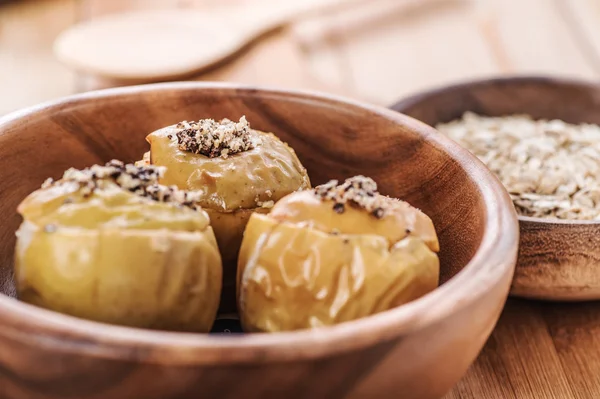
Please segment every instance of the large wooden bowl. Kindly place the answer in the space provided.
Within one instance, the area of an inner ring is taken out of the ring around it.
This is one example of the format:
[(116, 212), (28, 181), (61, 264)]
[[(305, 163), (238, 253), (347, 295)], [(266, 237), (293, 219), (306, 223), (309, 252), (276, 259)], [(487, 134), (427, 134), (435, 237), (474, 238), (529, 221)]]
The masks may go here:
[[(0, 287), (4, 295), (0, 295), (0, 390), (3, 398), (39, 399), (43, 398), (154, 399), (191, 398), (251, 399), (256, 398), (439, 398), (456, 383), (476, 357), (496, 323), (508, 293), (516, 261), (518, 237), (517, 219), (507, 194), (492, 174), (467, 152), (426, 125), (392, 111), (328, 96), (209, 83), (173, 83), (108, 90), (75, 96), (15, 113), (0, 120)], [(317, 330), (278, 334), (216, 335), (184, 334), (126, 328), (81, 320), (31, 306), (15, 299), (11, 274), (15, 230), (20, 222), (14, 207), (49, 176), (58, 177), (67, 167), (81, 167), (115, 158), (133, 162), (146, 150), (145, 134), (184, 119), (239, 117), (245, 113), (255, 128), (274, 132), (295, 148), (315, 184), (360, 173), (374, 177), (380, 184), (382, 192), (409, 200), (433, 218), (441, 243), (442, 286), (431, 293), (405, 306), (367, 318)]]
[[(521, 76), (465, 82), (417, 94), (400, 101), (391, 107), (396, 110), (433, 126), (459, 118), (466, 110), (489, 116), (501, 116), (515, 114), (528, 114), (536, 119), (560, 119), (570, 123), (589, 123), (600, 124), (600, 86), (596, 84), (563, 79)], [(548, 300), (566, 300), (571, 301), (600, 299), (600, 222), (553, 220), (519, 216), (520, 232), (520, 246), (517, 266), (511, 290), (511, 295)]]

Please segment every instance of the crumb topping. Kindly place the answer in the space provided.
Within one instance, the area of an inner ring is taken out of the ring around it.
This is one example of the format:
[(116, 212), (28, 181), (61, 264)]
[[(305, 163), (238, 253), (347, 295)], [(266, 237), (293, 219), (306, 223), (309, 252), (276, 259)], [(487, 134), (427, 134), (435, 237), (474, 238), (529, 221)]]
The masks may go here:
[(249, 124), (243, 115), (237, 123), (228, 119), (223, 119), (218, 122), (212, 119), (205, 119), (194, 122), (182, 121), (175, 126), (178, 130), (176, 134), (178, 145), (180, 150), (194, 153), (204, 155), (211, 158), (219, 157), (226, 158), (232, 155), (253, 149), (260, 144), (260, 139), (251, 135), (251, 129)]
[(338, 214), (344, 213), (347, 204), (362, 208), (378, 219), (383, 218), (387, 212), (396, 207), (398, 201), (386, 196), (381, 195), (377, 190), (377, 184), (373, 179), (360, 175), (346, 179), (341, 185), (337, 180), (332, 180), (314, 188), (315, 194), (323, 200), (333, 200), (333, 210)]
[(165, 168), (161, 167), (142, 165), (126, 164), (117, 160), (112, 160), (103, 166), (96, 165), (80, 170), (71, 168), (64, 173), (62, 179), (57, 182), (50, 178), (41, 187), (46, 188), (61, 182), (74, 182), (79, 184), (82, 195), (87, 198), (92, 195), (94, 191), (102, 188), (103, 182), (112, 181), (120, 187), (142, 197), (161, 202), (170, 203), (195, 209), (200, 208), (197, 204), (200, 198), (200, 192), (181, 190), (174, 186), (166, 186), (158, 184), (158, 180), (163, 176)]
[[(258, 207), (262, 208), (269, 209), (273, 207), (275, 202), (273, 200), (261, 201), (258, 195), (257, 195), (254, 200), (257, 206)], [(265, 192), (269, 198), (273, 195), (272, 194), (270, 190), (268, 190)]]
[(257, 201), (257, 205), (262, 208), (268, 209), (273, 208), (274, 204), (274, 201), (272, 200), (268, 200), (270, 201), (263, 201), (265, 202)]

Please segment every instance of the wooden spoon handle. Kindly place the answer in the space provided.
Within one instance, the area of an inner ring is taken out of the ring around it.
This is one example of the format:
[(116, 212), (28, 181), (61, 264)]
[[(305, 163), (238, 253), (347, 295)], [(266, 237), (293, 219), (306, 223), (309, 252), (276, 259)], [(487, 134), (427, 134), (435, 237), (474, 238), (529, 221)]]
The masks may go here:
[(253, 4), (250, 8), (251, 13), (260, 18), (260, 24), (264, 26), (274, 27), (286, 24), (302, 18), (308, 17), (312, 15), (343, 10), (353, 6), (371, 2), (373, 0), (313, 0), (291, 1), (283, 1), (279, 0), (273, 3), (273, 1), (261, 4)]
[(333, 37), (346, 37), (358, 27), (367, 23), (372, 25), (372, 21), (383, 19), (391, 15), (407, 15), (414, 12), (427, 11), (435, 10), (437, 6), (442, 6), (448, 3), (458, 3), (462, 0), (372, 0), (368, 4), (356, 5), (355, 7), (346, 9), (339, 13), (327, 13), (316, 18), (313, 18), (294, 25), (294, 34), (304, 45), (322, 43)]
[(408, 11), (417, 8), (431, 6), (440, 3), (450, 2), (453, 0), (317, 0), (285, 1), (277, 0), (279, 1), (254, 4), (250, 6), (246, 13), (249, 18), (244, 18), (248, 21), (256, 21), (249, 24), (250, 30), (269, 30), (273, 28), (313, 16), (332, 16), (363, 9), (367, 7), (376, 12), (377, 9), (392, 8), (396, 13), (400, 10), (404, 10)]

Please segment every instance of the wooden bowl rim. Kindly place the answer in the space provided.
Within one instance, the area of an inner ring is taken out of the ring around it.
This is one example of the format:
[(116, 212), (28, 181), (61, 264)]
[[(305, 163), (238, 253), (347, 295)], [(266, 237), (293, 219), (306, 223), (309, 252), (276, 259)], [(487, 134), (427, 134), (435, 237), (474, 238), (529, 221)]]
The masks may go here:
[(392, 110), (333, 95), (304, 90), (287, 90), (270, 87), (218, 82), (168, 82), (99, 90), (66, 97), (14, 112), (0, 119), (0, 137), (25, 120), (87, 102), (123, 98), (138, 94), (196, 91), (230, 92), (232, 96), (263, 97), (277, 98), (315, 103), (333, 109), (360, 109), (375, 117), (385, 118), (417, 133), (429, 144), (453, 157), (472, 179), (484, 200), (486, 215), (486, 227), (478, 249), (467, 265), (447, 282), (428, 294), (406, 305), (365, 318), (319, 329), (271, 334), (246, 334), (239, 336), (228, 336), (157, 331), (111, 325), (81, 319), (36, 307), (0, 294), (0, 319), (3, 325), (0, 334), (18, 342), (59, 351), (112, 359), (139, 361), (148, 363), (184, 365), (269, 362), (311, 359), (366, 347), (412, 332), (441, 321), (446, 317), (480, 300), (509, 274), (511, 278), (514, 273), (519, 234), (516, 214), (506, 191), (492, 173), (475, 157), (427, 125)]
[[(424, 100), (448, 93), (452, 91), (495, 84), (513, 85), (535, 83), (547, 84), (549, 86), (566, 86), (577, 87), (588, 90), (597, 90), (600, 96), (600, 84), (592, 81), (588, 81), (581, 79), (566, 77), (554, 77), (550, 75), (511, 75), (468, 80), (464, 80), (445, 85), (440, 85), (408, 96), (398, 101), (391, 106), (389, 108), (401, 113), (407, 108), (412, 106)], [(563, 225), (581, 226), (600, 225), (600, 220), (581, 220), (551, 219), (517, 215), (519, 222), (537, 223), (549, 225)]]

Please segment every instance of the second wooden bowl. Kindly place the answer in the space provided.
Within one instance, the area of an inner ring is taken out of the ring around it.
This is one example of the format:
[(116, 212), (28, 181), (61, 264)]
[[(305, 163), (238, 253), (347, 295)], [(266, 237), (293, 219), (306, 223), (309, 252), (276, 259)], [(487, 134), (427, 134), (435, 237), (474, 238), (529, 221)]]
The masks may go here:
[[(193, 82), (130, 87), (84, 94), (18, 112), (0, 119), (0, 273), (0, 397), (12, 399), (135, 399), (372, 398), (439, 399), (461, 378), (480, 351), (498, 319), (507, 296), (516, 261), (518, 238), (516, 215), (506, 191), (487, 169), (467, 152), (426, 125), (392, 111), (330, 96), (220, 84)], [(238, 118), (244, 114), (255, 128), (274, 132), (295, 149), (315, 184), (362, 173), (377, 180), (383, 193), (403, 198), (424, 210), (433, 220), (440, 238), (441, 286), (426, 296), (398, 308), (363, 319), (326, 328), (275, 334), (211, 335), (142, 330), (86, 321), (38, 308), (15, 300), (11, 273), (16, 229), (21, 221), (14, 208), (49, 176), (58, 177), (68, 167), (81, 167), (115, 158), (133, 162), (148, 148), (144, 137), (155, 129), (181, 121), (203, 118)]]
[[(488, 116), (502, 116), (514, 114), (527, 114), (536, 119), (558, 119), (571, 123), (587, 123), (600, 124), (600, 86), (596, 84), (562, 79), (522, 76), (465, 82), (417, 94), (400, 101), (392, 106), (393, 109), (422, 121), (432, 126), (460, 118), (466, 110)], [(572, 301), (600, 299), (600, 221), (582, 221), (552, 220), (520, 216), (520, 246), (517, 266), (511, 290), (511, 295), (548, 300), (565, 300)]]

